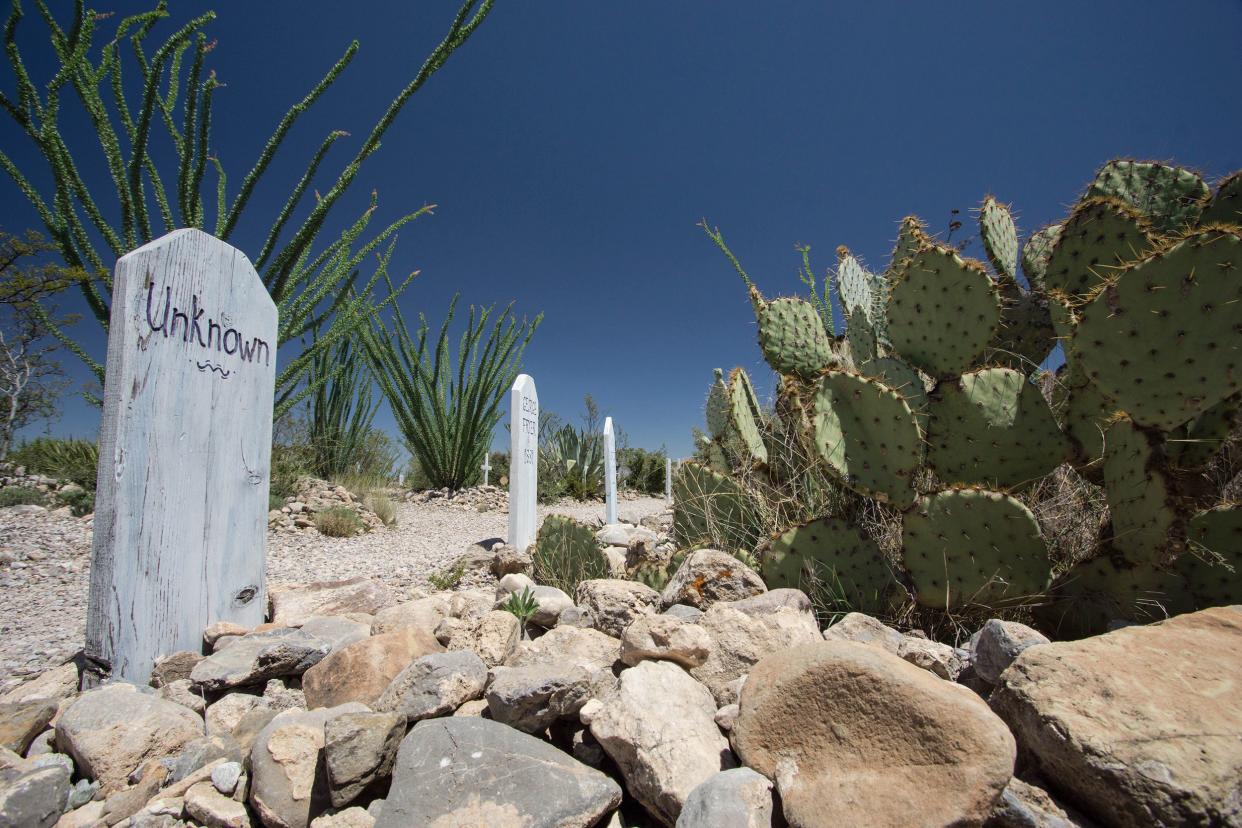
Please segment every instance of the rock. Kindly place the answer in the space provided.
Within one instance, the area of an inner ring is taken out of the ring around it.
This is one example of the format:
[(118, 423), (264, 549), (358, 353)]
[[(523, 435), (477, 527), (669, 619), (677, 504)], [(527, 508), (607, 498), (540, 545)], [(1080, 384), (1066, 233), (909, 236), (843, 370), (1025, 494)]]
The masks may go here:
[(383, 691), (375, 705), (376, 710), (400, 713), (408, 722), (449, 714), (467, 701), (481, 697), (488, 678), (487, 665), (474, 653), (467, 650), (429, 654), (417, 659), (394, 678)]
[(537, 584), (528, 576), (524, 574), (512, 573), (499, 578), (496, 587), (494, 608), (498, 608), (510, 595), (518, 594), (527, 589), (533, 591)]
[(574, 717), (590, 696), (593, 677), (588, 670), (576, 665), (536, 665), (524, 667), (494, 667), (486, 692), (486, 698), (492, 719), (528, 733), (540, 733), (558, 719)]
[(157, 689), (174, 681), (189, 679), (192, 669), (204, 658), (201, 653), (186, 650), (177, 652), (155, 659), (150, 678), (150, 686)]
[(703, 611), (697, 608), (682, 604), (674, 604), (663, 611), (662, 615), (674, 617), (689, 621), (696, 621), (703, 615)]
[(207, 707), (205, 718), (207, 734), (231, 734), (245, 715), (257, 707), (268, 707), (266, 701), (260, 697), (246, 693), (229, 693)]
[(684, 604), (705, 609), (716, 603), (724, 601), (737, 601), (767, 592), (767, 588), (760, 576), (742, 562), (730, 554), (712, 549), (699, 549), (689, 554), (671, 577), (662, 594), (663, 605)]
[(859, 612), (850, 612), (823, 631), (823, 639), (831, 641), (852, 641), (873, 644), (895, 654), (899, 654), (905, 638), (900, 632), (884, 624), (877, 619)]
[(68, 699), (77, 693), (79, 685), (79, 674), (76, 664), (70, 662), (46, 671), (34, 678), (10, 690), (0, 697), (0, 704), (8, 704), (31, 701), (37, 699), (50, 699), (56, 701)]
[(0, 770), (0, 826), (7, 828), (51, 828), (60, 817), (70, 791), (70, 774), (62, 767), (39, 767), (22, 770), (14, 769)]
[(726, 733), (732, 732), (737, 717), (740, 711), (739, 705), (735, 703), (719, 708), (714, 716), (714, 720), (719, 728)]
[(175, 680), (160, 687), (156, 694), (161, 698), (186, 707), (201, 716), (205, 715), (206, 703), (201, 691), (188, 678)]
[(206, 828), (250, 828), (251, 822), (244, 804), (220, 793), (211, 782), (198, 782), (185, 793), (184, 804), (186, 813)]
[(627, 547), (621, 546), (608, 546), (601, 549), (601, 554), (607, 565), (609, 574), (614, 578), (624, 579), (626, 572), (628, 553)]
[(377, 612), (371, 626), (371, 634), (376, 635), (394, 631), (403, 626), (409, 626), (433, 634), (437, 626), (442, 620), (450, 615), (450, 599), (446, 594), (442, 593), (423, 598), (409, 601), (391, 606)]
[(691, 675), (708, 687), (720, 707), (737, 701), (736, 691), (730, 686), (763, 657), (787, 648), (820, 640), (820, 632), (813, 614), (783, 606), (773, 612), (754, 616), (735, 610), (728, 602), (711, 606), (698, 621), (698, 625), (711, 636), (712, 646), (706, 662), (690, 670)]
[(1024, 753), (1050, 784), (1104, 824), (1120, 826), (1161, 825), (1242, 825), (1242, 753), (1239, 738), (1242, 728), (1242, 666), (1242, 611), (1233, 606), (1182, 615), (1154, 624), (1128, 627), (1094, 638), (1029, 647), (1006, 669), (990, 698), (993, 709), (1008, 723)]
[(546, 629), (550, 629), (556, 626), (562, 612), (575, 606), (574, 601), (565, 592), (554, 586), (541, 585), (535, 587), (533, 591), (533, 597), (539, 607), (530, 619), (535, 625)]
[(665, 660), (674, 662), (688, 669), (699, 666), (705, 662), (709, 656), (713, 645), (712, 639), (708, 632), (698, 625), (673, 616), (663, 615), (640, 616), (624, 630), (621, 641), (620, 660), (629, 666), (633, 666), (644, 660)]
[(24, 754), (25, 758), (30, 759), (42, 755), (51, 754), (55, 752), (55, 733), (54, 729), (48, 729), (43, 731), (33, 738), (29, 746)]
[(88, 802), (98, 801), (101, 807), (101, 816), (103, 800), (97, 798), (101, 796), (99, 782), (80, 778), (72, 787), (69, 792), (67, 808), (72, 810), (84, 807)]
[(967, 663), (964, 651), (959, 651), (949, 645), (913, 636), (904, 636), (898, 654), (901, 658), (946, 680), (956, 681)]
[(73, 757), (80, 774), (99, 781), (105, 794), (124, 788), (129, 773), (149, 759), (175, 755), (185, 745), (203, 732), (203, 720), (187, 708), (140, 691), (133, 685), (118, 682), (84, 693), (62, 712), (56, 727), (58, 749)]
[(1092, 828), (1091, 824), (1061, 808), (1047, 792), (1016, 777), (1010, 780), (984, 828)]
[(296, 628), (279, 628), (250, 633), (233, 642), (223, 650), (215, 652), (198, 663), (192, 670), (190, 678), (208, 692), (215, 692), (241, 686), (260, 684), (271, 678), (301, 674), (329, 654), (331, 645), (326, 641)]
[(273, 623), (289, 626), (299, 626), (313, 616), (322, 615), (345, 615), (349, 613), (362, 613), (373, 614), (397, 602), (397, 595), (383, 581), (373, 578), (359, 577), (350, 580), (314, 583), (287, 587), (275, 587), (268, 591)]
[(0, 704), (0, 745), (19, 754), (25, 754), (35, 737), (45, 730), (57, 712), (58, 706), (55, 701), (48, 699), (36, 699), (30, 701)]
[(487, 712), (488, 707), (485, 699), (476, 699), (464, 703), (450, 715), (454, 716), (484, 716)]
[(197, 738), (186, 744), (171, 766), (169, 782), (177, 782), (186, 778), (203, 768), (221, 762), (243, 762), (243, 755), (240, 747), (230, 734), (217, 734)]
[(813, 607), (810, 598), (802, 590), (791, 588), (780, 588), (730, 602), (731, 608), (752, 616), (770, 615), (783, 609), (789, 609), (813, 615)]
[(548, 828), (555, 826), (592, 826), (617, 806), (622, 792), (613, 780), (542, 741), (501, 724), (480, 718), (445, 718), (419, 721), (402, 742), (394, 769), (392, 786), (375, 828), (404, 828), (408, 826), (478, 826)]
[(494, 601), (494, 593), (490, 591), (481, 589), (472, 589), (450, 593), (450, 617), (466, 620), (478, 619), (492, 610)]
[(360, 807), (351, 807), (333, 814), (325, 814), (312, 820), (311, 828), (373, 828), (377, 818), (369, 813), (369, 809), (364, 809)]
[(241, 637), (252, 631), (248, 628), (232, 622), (224, 621), (219, 621), (212, 624), (205, 629), (203, 635), (204, 643), (209, 650), (214, 650), (217, 643), (222, 637)]
[(622, 523), (615, 523), (606, 525), (595, 533), (596, 541), (604, 546), (628, 547), (629, 541), (635, 527)]
[(597, 630), (618, 638), (626, 627), (639, 615), (657, 614), (660, 606), (660, 594), (646, 585), (633, 581), (614, 579), (594, 579), (581, 582), (576, 591), (576, 604), (589, 612)]
[(374, 636), (352, 643), (332, 653), (305, 672), (302, 679), (302, 687), (308, 709), (331, 707), (353, 701), (371, 705), (379, 698), (393, 678), (416, 659), (442, 649), (438, 642), (424, 630), (406, 626), (389, 633)]
[(741, 694), (740, 711), (730, 737), (743, 763), (776, 782), (786, 819), (793, 826), (906, 825), (916, 813), (920, 825), (982, 825), (1012, 775), (1016, 749), (1011, 734), (980, 698), (963, 687), (941, 680), (877, 646), (848, 641), (819, 642), (777, 652), (754, 664)]
[(676, 822), (676, 828), (771, 828), (773, 821), (772, 782), (749, 768), (741, 767), (722, 771), (710, 777), (692, 790)]
[[(104, 801), (90, 801), (77, 808), (66, 811), (54, 824), (56, 828), (93, 828), (103, 820)], [(133, 824), (131, 820), (131, 828), (133, 828)], [(145, 824), (142, 828), (146, 828)]]
[(533, 568), (533, 560), (530, 554), (507, 544), (500, 544), (493, 548), (493, 555), (491, 569), (494, 575), (501, 577), (510, 574), (529, 574)]
[(372, 634), (372, 624), (360, 622), (340, 616), (313, 616), (300, 626), (303, 631), (328, 642), (332, 653), (355, 642), (363, 640)]
[(463, 626), (454, 631), (446, 648), (451, 651), (468, 650), (477, 654), (488, 667), (496, 666), (502, 664), (514, 650), (521, 635), (520, 624), (516, 616), (504, 611), (495, 610), (489, 612), (475, 620), (466, 622)]
[(991, 618), (981, 629), (974, 643), (972, 663), (978, 676), (990, 684), (996, 684), (1004, 670), (1026, 649), (1032, 646), (1049, 643), (1049, 639), (1037, 631), (1021, 623)]
[(160, 760), (153, 759), (145, 763), (133, 776), (133, 786), (114, 793), (107, 798), (103, 811), (104, 822), (108, 825), (114, 825), (134, 815), (144, 808), (147, 802), (156, 796), (169, 774), (167, 769)]
[(562, 611), (557, 620), (557, 626), (588, 628), (593, 628), (594, 625), (589, 613), (582, 608), (575, 606), (571, 606)]
[(307, 709), (305, 695), (302, 689), (289, 686), (288, 681), (296, 681), (296, 679), (271, 679), (265, 684), (262, 699), (274, 712), (279, 712), (289, 709)]
[(450, 617), (442, 620), (435, 629), (434, 636), (442, 646), (448, 646), (452, 639), (453, 635), (466, 629), (469, 622), (459, 619)]
[(210, 779), (212, 784), (219, 793), (228, 796), (233, 796), (243, 772), (242, 764), (236, 761), (230, 761), (217, 766), (212, 770)]
[(691, 791), (699, 784), (734, 763), (730, 747), (713, 720), (717, 707), (710, 692), (677, 666), (668, 662), (646, 661), (621, 673), (619, 687), (586, 714), (591, 733), (620, 769), (630, 794), (665, 825), (673, 825)]
[(249, 755), (258, 734), (279, 714), (266, 705), (258, 705), (244, 714), (232, 730), (232, 735), (245, 755)]
[(321, 769), (325, 724), (332, 719), (348, 713), (366, 712), (365, 705), (352, 702), (338, 707), (301, 711), (286, 711), (279, 714), (258, 734), (250, 754), (251, 778), (250, 803), (267, 828), (307, 828), (311, 818), (325, 810), (330, 803), (325, 774)]
[(400, 713), (362, 713), (341, 714), (324, 725), (324, 755), (332, 806), (338, 809), (353, 801), (375, 780), (390, 777), (397, 751), (406, 732), (406, 720)]

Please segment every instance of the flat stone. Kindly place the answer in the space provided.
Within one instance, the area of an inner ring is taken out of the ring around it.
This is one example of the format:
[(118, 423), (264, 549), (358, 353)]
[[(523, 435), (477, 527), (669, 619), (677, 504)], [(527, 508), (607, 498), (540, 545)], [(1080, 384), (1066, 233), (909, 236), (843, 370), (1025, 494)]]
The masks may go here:
[(301, 625), (314, 616), (344, 615), (359, 612), (373, 615), (385, 608), (397, 603), (397, 594), (382, 581), (374, 578), (360, 577), (352, 579), (330, 582), (321, 582), (285, 587), (275, 587), (268, 591), (273, 623), (291, 626)]
[(465, 702), (481, 697), (488, 680), (488, 670), (483, 661), (472, 651), (462, 650), (427, 655), (417, 659), (392, 679), (375, 704), (375, 710), (400, 713), (408, 722), (450, 714)]
[(331, 707), (353, 701), (373, 706), (393, 679), (416, 659), (431, 653), (443, 651), (441, 646), (428, 632), (407, 626), (352, 643), (332, 653), (306, 671), (302, 678), (302, 688), (308, 709)]
[(613, 579), (593, 579), (580, 582), (576, 592), (576, 605), (582, 607), (590, 614), (596, 629), (606, 634), (619, 638), (624, 629), (638, 616), (658, 613), (661, 602), (660, 593), (636, 581)]
[(46, 729), (58, 711), (58, 704), (52, 699), (37, 699), (29, 701), (0, 704), (0, 745), (19, 754), (25, 754), (35, 737)]
[(365, 639), (372, 634), (372, 623), (359, 622), (342, 616), (313, 616), (300, 626), (303, 631), (329, 643), (331, 653), (353, 643)]
[(494, 667), (486, 692), (489, 713), (494, 720), (528, 733), (536, 734), (546, 729), (558, 719), (574, 718), (590, 696), (593, 677), (588, 670), (576, 665), (537, 665), (524, 667)]
[(277, 628), (266, 631), (250, 633), (231, 643), (228, 647), (205, 658), (193, 668), (189, 678), (208, 692), (217, 692), (236, 687), (265, 683), (269, 678), (300, 675), (327, 655), (332, 648), (329, 643), (299, 629), (291, 628)]
[(749, 615), (735, 609), (728, 603), (719, 603), (710, 607), (698, 621), (698, 625), (710, 635), (713, 643), (707, 660), (689, 672), (710, 689), (719, 707), (738, 701), (734, 683), (762, 658), (783, 649), (820, 640), (820, 632), (813, 614), (787, 607), (757, 615)]
[(894, 654), (899, 654), (905, 638), (900, 632), (884, 624), (873, 617), (857, 612), (850, 612), (823, 631), (823, 639), (831, 641), (852, 641), (876, 645)]
[(52, 669), (45, 671), (32, 679), (10, 690), (0, 697), (0, 704), (7, 704), (31, 701), (37, 699), (48, 699), (59, 701), (70, 698), (78, 692), (79, 674), (77, 667), (73, 661)]
[(1030, 647), (1049, 643), (1049, 639), (1037, 631), (1021, 623), (991, 618), (981, 629), (973, 647), (972, 663), (978, 676), (990, 684), (996, 684), (1004, 670), (1008, 668), (1022, 651)]
[(516, 616), (504, 611), (497, 610), (488, 612), (480, 618), (466, 621), (452, 633), (447, 649), (453, 651), (467, 650), (476, 653), (488, 667), (500, 665), (512, 654), (521, 636), (520, 624)]
[(432, 634), (440, 622), (451, 614), (451, 599), (447, 593), (439, 593), (434, 595), (393, 605), (377, 612), (371, 626), (371, 634), (376, 635), (394, 631), (403, 626), (410, 626)]
[(621, 790), (613, 780), (544, 742), (507, 726), (483, 718), (449, 718), (419, 721), (402, 742), (393, 773), (393, 784), (374, 828), (405, 828), (411, 826), (478, 826), (548, 828), (555, 826), (593, 826), (621, 802)]
[(1178, 825), (1242, 825), (1242, 694), (1236, 691), (1242, 684), (1242, 609), (1222, 606), (1148, 625), (1127, 627), (1105, 635), (1077, 641), (1045, 644), (1025, 649), (1001, 676), (989, 702), (1013, 731), (1023, 752), (1052, 787), (1083, 808), (1086, 815), (1115, 826)]
[(60, 817), (70, 789), (70, 774), (62, 767), (40, 767), (23, 770), (13, 769), (0, 770), (0, 825), (16, 828), (51, 828)]
[(240, 763), (243, 759), (242, 749), (230, 734), (214, 734), (197, 738), (186, 744), (171, 765), (170, 782), (176, 782), (189, 777), (200, 769), (210, 765), (214, 765), (219, 761)]
[(707, 660), (714, 645), (711, 635), (703, 628), (694, 623), (670, 615), (640, 616), (627, 627), (622, 636), (620, 658), (623, 663), (633, 666), (644, 660), (665, 660), (674, 662), (688, 669), (699, 666)]
[(682, 604), (705, 609), (718, 602), (742, 600), (766, 592), (767, 588), (759, 575), (735, 557), (722, 551), (711, 549), (699, 549), (689, 554), (674, 573), (662, 592), (663, 606)]
[(676, 822), (677, 828), (770, 828), (773, 824), (773, 811), (772, 782), (762, 775), (744, 767), (721, 771), (701, 783), (692, 790)]
[(332, 806), (338, 809), (353, 801), (374, 781), (391, 775), (397, 751), (406, 732), (405, 717), (397, 713), (362, 713), (346, 713), (328, 721), (324, 727), (324, 755)]
[(186, 813), (206, 828), (250, 828), (251, 820), (244, 804), (220, 793), (211, 782), (200, 782), (190, 788), (185, 794), (184, 805)]
[(595, 537), (597, 542), (605, 546), (611, 546), (628, 547), (631, 535), (635, 527), (621, 523), (615, 523), (606, 525), (595, 533)]

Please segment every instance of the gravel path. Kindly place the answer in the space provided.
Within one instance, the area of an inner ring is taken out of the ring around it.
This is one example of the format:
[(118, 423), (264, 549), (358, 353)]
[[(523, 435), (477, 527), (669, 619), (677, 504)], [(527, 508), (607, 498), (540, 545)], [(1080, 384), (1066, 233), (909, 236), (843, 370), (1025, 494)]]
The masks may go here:
[[(25, 512), (25, 507), (0, 508), (0, 693), (23, 677), (62, 663), (83, 647), (91, 541), (90, 522), (60, 512)], [(427, 584), (427, 576), (449, 567), (473, 542), (506, 536), (508, 516), (505, 510), (477, 512), (434, 503), (396, 503), (397, 526), (354, 538), (329, 538), (312, 531), (269, 533), (268, 584), (344, 579), (361, 575), (379, 577), (401, 592)], [(541, 518), (552, 513), (568, 515), (587, 522), (602, 523), (603, 504), (568, 502), (539, 509)], [(666, 508), (663, 499), (644, 497), (620, 502), (619, 517), (632, 522)]]

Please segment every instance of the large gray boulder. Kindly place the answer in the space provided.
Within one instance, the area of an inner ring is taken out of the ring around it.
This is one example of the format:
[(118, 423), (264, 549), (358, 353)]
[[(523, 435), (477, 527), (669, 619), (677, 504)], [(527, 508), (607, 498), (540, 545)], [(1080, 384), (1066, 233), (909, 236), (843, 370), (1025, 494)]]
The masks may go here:
[(333, 808), (340, 808), (351, 802), (371, 784), (378, 779), (390, 776), (398, 748), (405, 733), (405, 719), (401, 714), (360, 712), (341, 715), (327, 721), (324, 726), (324, 757)]
[(482, 826), (536, 828), (587, 828), (595, 825), (621, 802), (621, 790), (613, 780), (544, 742), (502, 724), (476, 717), (435, 719), (418, 722), (402, 742), (395, 765), (391, 790), (374, 828), (406, 828), (410, 826)]
[(60, 817), (69, 794), (70, 784), (70, 772), (62, 766), (43, 766), (24, 769), (12, 768), (0, 770), (0, 828), (51, 828)]
[(743, 767), (721, 771), (698, 785), (691, 792), (676, 822), (676, 828), (772, 828), (774, 811), (772, 792), (772, 782), (762, 775), (748, 768)]
[(272, 678), (287, 676), (299, 676), (331, 652), (331, 643), (296, 628), (278, 628), (239, 637), (225, 648), (212, 654), (195, 665), (190, 675), (191, 680), (207, 692), (215, 692), (248, 685), (261, 684)]

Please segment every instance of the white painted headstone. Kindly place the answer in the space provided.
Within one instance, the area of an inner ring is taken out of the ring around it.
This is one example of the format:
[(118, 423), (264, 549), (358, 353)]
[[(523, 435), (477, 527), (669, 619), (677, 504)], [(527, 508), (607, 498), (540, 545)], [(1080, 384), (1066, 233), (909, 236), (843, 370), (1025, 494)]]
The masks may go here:
[(606, 417), (603, 433), (605, 470), (605, 524), (612, 524), (617, 523), (617, 482), (615, 448), (615, 438), (613, 422), (611, 417)]
[(671, 457), (666, 457), (665, 482), (665, 495), (666, 503), (672, 503), (672, 462)]
[(537, 526), (536, 504), (537, 500), (539, 403), (534, 381), (529, 375), (521, 374), (516, 379), (510, 391), (511, 427), (509, 488), (509, 544), (520, 550), (524, 550), (535, 541)]
[(276, 362), (277, 309), (246, 255), (200, 230), (182, 228), (121, 257), (115, 267), (99, 449), (98, 481), (88, 607), (86, 655), (110, 668), (112, 676), (146, 684), (155, 657), (180, 650), (200, 650), (203, 628), (219, 620), (252, 626), (263, 622), (266, 604), (265, 567), (273, 397)]
[(491, 469), (489, 458), (485, 456), (484, 462), (481, 468), (484, 477), (483, 482), (484, 486), (489, 485), (489, 473)]
[(400, 472), (398, 482), (400, 486), (404, 486), (405, 480), (405, 472)]

